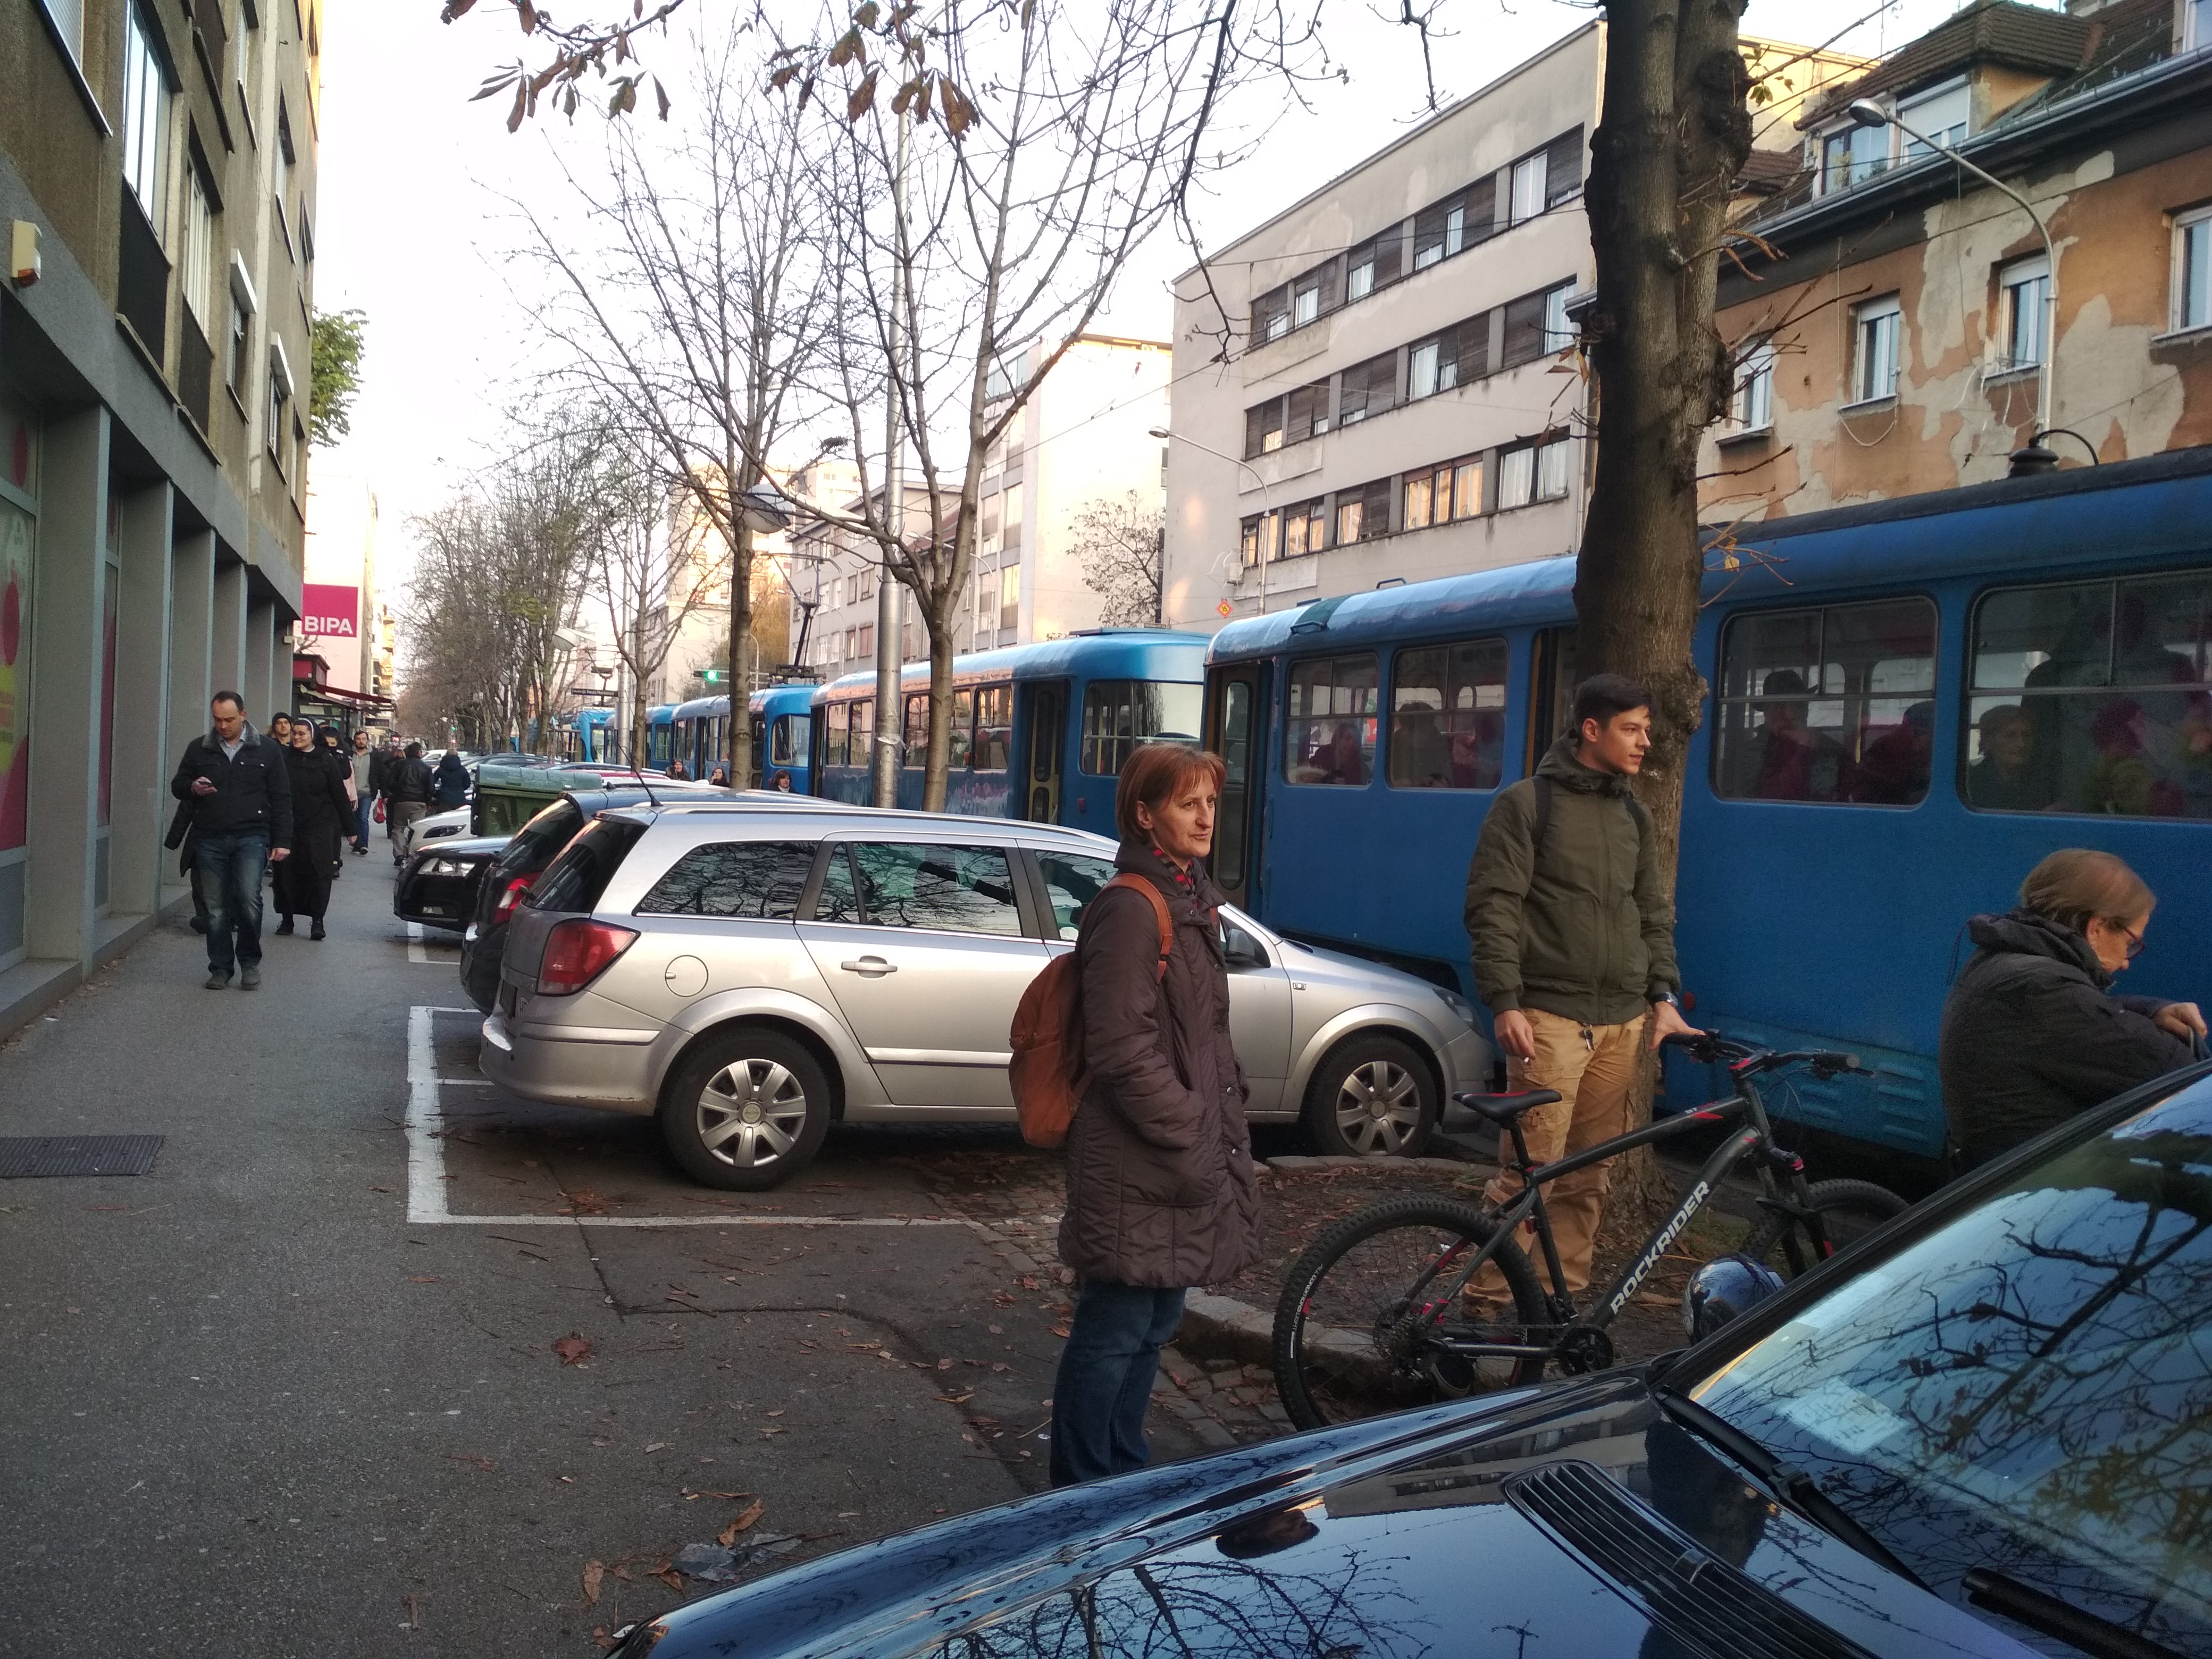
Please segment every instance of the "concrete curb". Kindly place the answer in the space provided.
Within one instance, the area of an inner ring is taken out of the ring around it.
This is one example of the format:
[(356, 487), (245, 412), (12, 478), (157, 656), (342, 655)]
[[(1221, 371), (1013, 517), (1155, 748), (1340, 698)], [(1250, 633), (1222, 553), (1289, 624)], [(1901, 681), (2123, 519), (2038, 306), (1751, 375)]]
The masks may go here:
[(1194, 1358), (1264, 1365), (1272, 1364), (1273, 1321), (1271, 1314), (1235, 1298), (1196, 1291), (1187, 1297), (1182, 1321), (1175, 1340), (1176, 1347)]

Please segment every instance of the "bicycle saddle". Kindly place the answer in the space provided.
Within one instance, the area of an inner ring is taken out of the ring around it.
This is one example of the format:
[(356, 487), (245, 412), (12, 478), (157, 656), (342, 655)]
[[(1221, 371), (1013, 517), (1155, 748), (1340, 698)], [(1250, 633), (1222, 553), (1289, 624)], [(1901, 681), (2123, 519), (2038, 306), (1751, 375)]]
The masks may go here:
[(1463, 1091), (1455, 1093), (1453, 1099), (1494, 1122), (1504, 1126), (1525, 1111), (1560, 1101), (1564, 1097), (1555, 1091), (1541, 1088), (1498, 1094)]

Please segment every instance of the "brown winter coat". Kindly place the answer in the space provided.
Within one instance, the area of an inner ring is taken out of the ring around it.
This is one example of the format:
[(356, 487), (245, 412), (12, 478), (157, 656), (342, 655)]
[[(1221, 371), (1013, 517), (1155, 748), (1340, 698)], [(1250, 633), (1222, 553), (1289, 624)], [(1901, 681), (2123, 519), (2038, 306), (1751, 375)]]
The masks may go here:
[(1164, 981), (1156, 981), (1159, 936), (1155, 911), (1141, 892), (1106, 891), (1085, 913), (1079, 941), (1085, 1062), (1092, 1080), (1067, 1135), (1067, 1203), (1059, 1237), (1060, 1258), (1080, 1273), (1123, 1284), (1162, 1288), (1203, 1286), (1229, 1279), (1255, 1259), (1258, 1191), (1243, 1110), (1247, 1088), (1231, 1041), (1227, 979), (1213, 914), (1220, 898), (1200, 870), (1195, 904), (1149, 848), (1124, 844), (1115, 863), (1160, 889), (1175, 927)]

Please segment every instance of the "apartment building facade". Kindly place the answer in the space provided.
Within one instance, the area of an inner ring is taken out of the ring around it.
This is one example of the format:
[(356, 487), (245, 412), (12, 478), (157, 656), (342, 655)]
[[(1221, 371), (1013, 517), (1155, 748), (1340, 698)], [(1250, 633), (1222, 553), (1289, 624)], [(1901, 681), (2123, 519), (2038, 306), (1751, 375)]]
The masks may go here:
[[(1720, 280), (1718, 321), (1741, 365), (1731, 418), (1706, 441), (1703, 512), (1711, 522), (1748, 521), (2001, 478), (2046, 422), (2045, 446), (2062, 466), (2083, 465), (2212, 442), (2212, 4), (2206, 0), (2126, 0), (2053, 9), (1982, 0), (1807, 107), (1797, 124), (1803, 144), (1794, 174), (1746, 221), (1759, 240)], [(1996, 176), (2027, 204), (1942, 154), (1930, 139)], [(1871, 104), (1885, 120), (1854, 118), (1854, 102)]]
[[(1087, 580), (1093, 568), (1082, 525), (1086, 512), (1103, 505), (1141, 520), (1161, 512), (1165, 494), (1162, 431), (1168, 421), (1171, 350), (1164, 342), (1086, 333), (1071, 345), (985, 456), (975, 561), (955, 629), (957, 652), (983, 650), (1056, 638), (1099, 624), (1105, 596)], [(807, 665), (824, 681), (874, 663), (878, 562), (870, 543), (826, 524), (800, 533), (809, 556), (795, 572), (794, 611), (812, 608)], [(1036, 371), (1043, 346), (1033, 342), (1011, 353), (986, 390), (1008, 390)], [(902, 659), (927, 657), (927, 637), (908, 605)], [(927, 498), (909, 483), (908, 516), (918, 536), (927, 525)]]
[(169, 771), (185, 740), (204, 727), (212, 690), (240, 690), (257, 724), (290, 695), (289, 629), (301, 605), (320, 9), (311, 0), (0, 0), (0, 224), (12, 257), (0, 293), (0, 1030), (21, 1022), (147, 929), (177, 895), (173, 855), (163, 854)]
[[(1589, 463), (1586, 380), (1577, 350), (1576, 297), (1589, 294), (1595, 274), (1581, 193), (1602, 79), (1605, 26), (1590, 23), (1390, 144), (1182, 276), (1176, 284), (1173, 417), (1168, 464), (1166, 621), (1210, 630), (1231, 617), (1376, 586), (1572, 553), (1579, 539)], [(1747, 41), (1754, 73), (1766, 76), (1759, 144), (1794, 151), (1797, 135), (1775, 118), (1863, 60)]]

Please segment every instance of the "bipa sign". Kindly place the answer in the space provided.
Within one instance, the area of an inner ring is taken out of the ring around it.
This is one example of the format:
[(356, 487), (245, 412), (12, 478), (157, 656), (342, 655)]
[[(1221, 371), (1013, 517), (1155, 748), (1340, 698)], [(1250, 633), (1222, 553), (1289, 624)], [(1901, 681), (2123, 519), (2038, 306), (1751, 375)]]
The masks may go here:
[(303, 585), (301, 629), (310, 637), (353, 639), (359, 638), (359, 589), (356, 586), (311, 583)]

